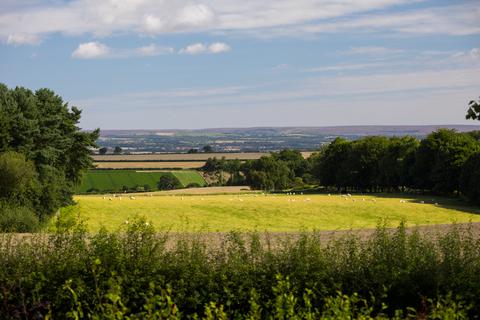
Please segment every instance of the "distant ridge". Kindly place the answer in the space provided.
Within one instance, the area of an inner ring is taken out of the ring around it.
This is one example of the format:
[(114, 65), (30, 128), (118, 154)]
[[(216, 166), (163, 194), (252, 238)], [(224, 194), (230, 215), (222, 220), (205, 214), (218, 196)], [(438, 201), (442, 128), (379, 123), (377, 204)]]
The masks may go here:
[(234, 128), (215, 128), (193, 129), (134, 129), (128, 130), (120, 129), (102, 130), (102, 135), (109, 135), (138, 134), (142, 135), (146, 134), (165, 133), (186, 133), (190, 132), (195, 133), (221, 133), (226, 134), (230, 133), (239, 134), (253, 133), (286, 134), (300, 134), (323, 135), (405, 135), (409, 134), (417, 136), (423, 136), (441, 128), (455, 129), (460, 132), (465, 132), (469, 131), (480, 130), (480, 125), (385, 125), (355, 125), (351, 126), (331, 126), (309, 127), (256, 127)]

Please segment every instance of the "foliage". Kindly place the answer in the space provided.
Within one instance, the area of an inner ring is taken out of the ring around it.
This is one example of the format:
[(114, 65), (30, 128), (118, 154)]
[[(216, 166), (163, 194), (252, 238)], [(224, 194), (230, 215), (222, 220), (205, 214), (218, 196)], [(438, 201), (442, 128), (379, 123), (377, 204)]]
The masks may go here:
[(461, 175), (460, 180), (460, 189), (465, 196), (475, 203), (480, 204), (480, 152), (477, 152), (469, 157), (463, 166)]
[(122, 148), (118, 146), (117, 145), (114, 149), (113, 153), (116, 154), (121, 154), (122, 152)]
[[(99, 131), (87, 132), (82, 132), (78, 126), (81, 114), (80, 110), (75, 107), (71, 107), (52, 91), (47, 89), (40, 89), (34, 92), (21, 87), (10, 89), (0, 83), (0, 152), (2, 160), (2, 178), (3, 184), (2, 191), (10, 194), (0, 196), (12, 202), (12, 196), (19, 201), (21, 206), (26, 206), (33, 209), (38, 218), (42, 220), (56, 211), (62, 206), (72, 202), (72, 196), (76, 187), (80, 182), (84, 171), (92, 165), (90, 154), (90, 148), (95, 147), (95, 141), (98, 137)], [(23, 164), (25, 169), (23, 173), (19, 169)]]
[(301, 234), (296, 238), (275, 241), (268, 235), (230, 233), (216, 245), (211, 245), (200, 238), (157, 234), (150, 223), (144, 219), (133, 218), (115, 233), (100, 232), (89, 236), (80, 225), (61, 229), (55, 234), (39, 236), (23, 240), (4, 235), (0, 239), (0, 314), (3, 319), (32, 318), (78, 319), (82, 318), (105, 319), (322, 319), (467, 319), (479, 314), (478, 296), (480, 292), (480, 247), (470, 231), (453, 227), (448, 233), (434, 237), (423, 236), (417, 232), (407, 233), (401, 224), (395, 232), (379, 227), (372, 237), (361, 240), (352, 234), (323, 243), (317, 233)]
[(0, 232), (16, 232), (20, 233), (31, 232), (38, 230), (39, 226), (39, 220), (32, 209), (26, 206), (21, 206), (17, 204), (12, 204), (4, 202), (0, 202)]
[(480, 120), (480, 100), (474, 101), (476, 100), (473, 100), (469, 102), (469, 107), (467, 111), (466, 119), (479, 120)]
[(99, 149), (99, 154), (101, 155), (105, 155), (107, 153), (108, 149), (107, 147), (103, 147)]
[(181, 184), (179, 180), (174, 176), (170, 174), (166, 174), (168, 175), (162, 175), (159, 180), (157, 184), (157, 186), (159, 190), (170, 190), (177, 189), (181, 187)]

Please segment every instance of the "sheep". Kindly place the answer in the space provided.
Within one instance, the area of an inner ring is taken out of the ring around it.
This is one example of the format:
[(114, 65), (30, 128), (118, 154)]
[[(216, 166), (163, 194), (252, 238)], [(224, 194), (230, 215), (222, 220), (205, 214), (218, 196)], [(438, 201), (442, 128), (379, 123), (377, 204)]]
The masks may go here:
[(131, 200), (135, 200), (136, 198), (133, 196), (130, 197)]

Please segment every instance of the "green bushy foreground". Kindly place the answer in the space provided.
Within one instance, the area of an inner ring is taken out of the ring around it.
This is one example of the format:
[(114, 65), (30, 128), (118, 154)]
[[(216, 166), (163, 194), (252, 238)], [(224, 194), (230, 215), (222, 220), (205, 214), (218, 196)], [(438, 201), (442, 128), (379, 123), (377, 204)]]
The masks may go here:
[(64, 220), (58, 225), (56, 234), (40, 234), (22, 240), (18, 235), (5, 234), (0, 237), (0, 319), (173, 319), (184, 318), (199, 319), (403, 319), (407, 318), (452, 319), (473, 318), (480, 313), (480, 244), (469, 231), (452, 226), (450, 233), (431, 238), (417, 233), (407, 234), (402, 224), (394, 233), (379, 227), (373, 237), (366, 240), (357, 239), (353, 235), (323, 243), (317, 233), (305, 233), (296, 238), (283, 238), (279, 241), (267, 235), (230, 233), (220, 243), (204, 242), (199, 235), (172, 235), (156, 233), (151, 224), (142, 219), (133, 219), (116, 233), (101, 232), (88, 236), (83, 226)]

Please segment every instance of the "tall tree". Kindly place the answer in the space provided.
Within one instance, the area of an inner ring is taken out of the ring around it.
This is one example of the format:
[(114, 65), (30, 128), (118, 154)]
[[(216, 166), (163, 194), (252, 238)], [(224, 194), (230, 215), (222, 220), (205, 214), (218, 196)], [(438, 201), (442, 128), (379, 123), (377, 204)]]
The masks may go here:
[(37, 214), (41, 217), (56, 211), (58, 207), (72, 202), (72, 196), (76, 186), (80, 182), (83, 171), (92, 165), (90, 149), (96, 146), (95, 142), (99, 134), (99, 129), (92, 132), (82, 132), (78, 126), (82, 112), (76, 107), (69, 107), (62, 98), (49, 89), (40, 89), (34, 93), (30, 90), (19, 87), (11, 89), (0, 83), (0, 151), (13, 151), (23, 154), (27, 161), (33, 161), (37, 173), (41, 191), (37, 197), (32, 197), (31, 201)]

